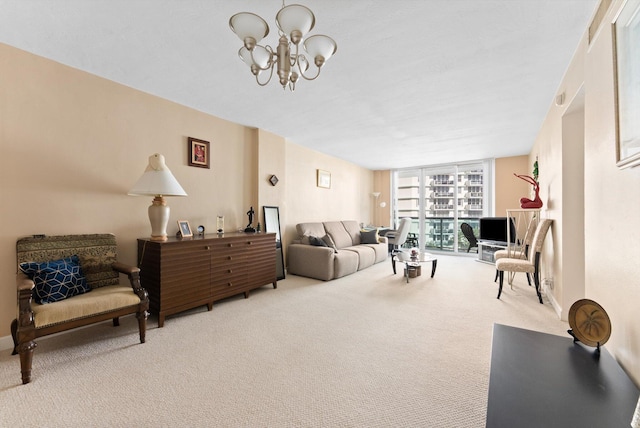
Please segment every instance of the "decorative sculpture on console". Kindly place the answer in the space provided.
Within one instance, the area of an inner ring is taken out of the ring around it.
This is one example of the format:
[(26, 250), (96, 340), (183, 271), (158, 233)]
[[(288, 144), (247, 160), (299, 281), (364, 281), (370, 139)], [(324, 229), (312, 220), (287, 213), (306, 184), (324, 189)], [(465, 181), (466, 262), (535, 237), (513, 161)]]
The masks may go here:
[(255, 233), (256, 231), (256, 229), (252, 227), (253, 219), (255, 212), (252, 206), (249, 211), (246, 214), (248, 215), (249, 221), (248, 225), (247, 226), (244, 231), (244, 232), (249, 233)]
[(533, 177), (525, 175), (519, 175), (514, 173), (515, 176), (531, 184), (532, 184), (533, 188), (535, 192), (535, 196), (533, 200), (528, 198), (524, 197), (520, 199), (521, 208), (525, 209), (530, 208), (541, 208), (543, 205), (543, 203), (539, 196), (539, 184)]

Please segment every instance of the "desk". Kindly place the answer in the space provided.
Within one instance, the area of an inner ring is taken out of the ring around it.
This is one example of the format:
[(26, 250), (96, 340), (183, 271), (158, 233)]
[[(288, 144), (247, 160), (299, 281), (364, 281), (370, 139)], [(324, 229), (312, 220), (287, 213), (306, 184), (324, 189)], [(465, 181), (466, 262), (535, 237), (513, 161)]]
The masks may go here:
[(487, 428), (517, 427), (522, 428), (583, 427), (629, 428), (633, 414), (640, 392), (606, 349), (602, 347), (599, 360), (594, 358), (594, 348), (573, 342), (572, 338), (552, 335), (503, 325), (494, 324), (486, 425)]

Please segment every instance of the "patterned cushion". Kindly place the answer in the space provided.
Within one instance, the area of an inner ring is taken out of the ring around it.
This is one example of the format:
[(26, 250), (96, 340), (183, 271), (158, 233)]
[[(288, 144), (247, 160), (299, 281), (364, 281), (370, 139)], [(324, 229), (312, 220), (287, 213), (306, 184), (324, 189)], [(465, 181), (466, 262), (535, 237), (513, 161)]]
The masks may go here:
[(378, 239), (378, 231), (379, 230), (376, 229), (369, 231), (360, 231), (360, 235), (361, 243), (366, 244), (376, 244), (379, 242)]
[(32, 279), (35, 284), (35, 299), (36, 303), (44, 304), (56, 302), (78, 294), (82, 294), (90, 290), (80, 266), (79, 258), (76, 254), (68, 258), (44, 262), (26, 262), (20, 264), (20, 269)]

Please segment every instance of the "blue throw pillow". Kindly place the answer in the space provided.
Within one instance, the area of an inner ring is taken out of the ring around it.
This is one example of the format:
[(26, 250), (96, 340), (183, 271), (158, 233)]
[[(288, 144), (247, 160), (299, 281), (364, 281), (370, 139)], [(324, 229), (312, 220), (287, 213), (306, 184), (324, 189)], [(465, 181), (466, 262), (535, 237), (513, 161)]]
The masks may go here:
[(34, 281), (35, 285), (35, 294), (34, 299), (36, 303), (43, 304), (60, 301), (72, 296), (85, 293), (91, 290), (88, 285), (80, 267), (79, 258), (76, 254), (72, 256), (64, 259), (45, 262), (26, 262), (20, 264), (20, 269)]

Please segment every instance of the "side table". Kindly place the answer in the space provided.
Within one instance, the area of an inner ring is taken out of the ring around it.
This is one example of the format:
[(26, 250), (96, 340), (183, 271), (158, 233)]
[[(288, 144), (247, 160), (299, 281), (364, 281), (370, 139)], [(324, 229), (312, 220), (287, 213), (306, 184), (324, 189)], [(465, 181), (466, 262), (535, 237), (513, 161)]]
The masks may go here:
[(392, 253), (392, 263), (393, 273), (396, 274), (396, 261), (404, 264), (404, 275), (408, 284), (409, 280), (409, 268), (412, 266), (418, 266), (423, 263), (430, 262), (432, 263), (431, 278), (433, 278), (435, 274), (437, 266), (437, 258), (432, 254), (424, 252), (420, 252), (414, 256), (412, 256), (411, 252), (399, 250)]

